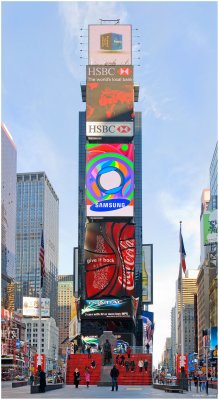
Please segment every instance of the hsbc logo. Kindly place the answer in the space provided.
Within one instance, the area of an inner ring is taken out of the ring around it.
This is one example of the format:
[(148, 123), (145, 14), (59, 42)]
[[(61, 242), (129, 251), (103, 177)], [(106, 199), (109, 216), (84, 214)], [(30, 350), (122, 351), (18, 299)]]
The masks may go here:
[(131, 122), (120, 124), (122, 123), (114, 123), (110, 122), (106, 123), (96, 122), (98, 123), (91, 122), (87, 122), (86, 125), (86, 135), (89, 136), (129, 136), (129, 137), (133, 136), (133, 123)]
[(132, 70), (131, 69), (127, 67), (128, 68), (122, 68), (121, 66), (121, 68), (117, 70), (117, 73), (121, 76), (130, 76), (132, 74)]
[(122, 125), (118, 127), (117, 130), (119, 133), (129, 133), (131, 130), (132, 129), (128, 126), (126, 125)]

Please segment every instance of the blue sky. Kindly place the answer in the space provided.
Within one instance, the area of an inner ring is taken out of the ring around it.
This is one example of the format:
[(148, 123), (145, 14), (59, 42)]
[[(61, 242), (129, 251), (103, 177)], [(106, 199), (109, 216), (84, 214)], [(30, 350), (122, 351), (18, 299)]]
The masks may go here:
[[(136, 59), (138, 52), (133, 53), (135, 69), (135, 81), (141, 85), (139, 103), (135, 104), (135, 110), (143, 112), (143, 242), (154, 244), (154, 305), (149, 308), (155, 313), (154, 363), (160, 359), (166, 337), (170, 335), (170, 312), (175, 300), (175, 281), (178, 275), (179, 255), (179, 220), (183, 220), (183, 234), (188, 268), (197, 268), (199, 264), (199, 220), (201, 191), (209, 185), (209, 168), (217, 138), (217, 2), (101, 2), (2, 2), (2, 119), (11, 133), (17, 146), (18, 158), (18, 172), (45, 170), (60, 199), (60, 240), (59, 273), (72, 274), (72, 248), (77, 245), (77, 224), (78, 216), (77, 199), (78, 177), (78, 111), (85, 111), (85, 103), (81, 102), (80, 81), (85, 81), (85, 69), (86, 59), (80, 59), (80, 48), (87, 49), (87, 44), (81, 45), (80, 33), (87, 37), (87, 23), (99, 23), (99, 18), (107, 19), (120, 18), (120, 23), (130, 23), (133, 27), (133, 50), (140, 50), (141, 63)], [(86, 58), (86, 51), (82, 53)]]

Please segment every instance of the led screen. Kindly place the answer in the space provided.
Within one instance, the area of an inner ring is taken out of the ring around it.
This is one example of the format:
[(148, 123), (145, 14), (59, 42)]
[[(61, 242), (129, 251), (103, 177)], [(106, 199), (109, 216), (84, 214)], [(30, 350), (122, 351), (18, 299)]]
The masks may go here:
[(143, 244), (142, 247), (142, 302), (147, 303), (149, 304), (153, 302), (153, 284), (152, 286), (153, 280), (153, 245), (151, 244)]
[(82, 304), (81, 313), (81, 319), (89, 319), (96, 318), (94, 319), (111, 318), (132, 318), (133, 313), (132, 310), (132, 303), (131, 299), (111, 299), (107, 299), (95, 300), (84, 300)]
[(87, 82), (86, 87), (86, 121), (98, 122), (99, 121), (104, 122), (115, 121), (119, 121), (123, 122), (128, 121), (133, 121), (134, 117), (134, 89), (133, 82), (115, 82), (111, 83), (105, 82)]
[(116, 65), (125, 65), (132, 64), (132, 34), (131, 25), (122, 25), (118, 24), (110, 25), (102, 24), (104, 25), (89, 25), (88, 30), (88, 64)]
[(145, 311), (142, 312), (143, 331), (143, 345), (145, 348), (148, 344), (151, 347), (153, 343), (154, 325), (153, 319), (154, 317), (153, 312)]
[(87, 217), (96, 216), (101, 217), (116, 216), (120, 217), (122, 216), (133, 217), (134, 198), (134, 148), (133, 144), (86, 144), (86, 203)]
[(113, 296), (117, 297), (126, 296), (130, 296), (134, 294), (134, 275), (136, 248), (135, 245), (135, 228), (133, 224), (123, 223), (108, 222), (104, 223), (89, 223), (86, 225), (85, 244), (86, 298), (99, 298), (103, 296)]

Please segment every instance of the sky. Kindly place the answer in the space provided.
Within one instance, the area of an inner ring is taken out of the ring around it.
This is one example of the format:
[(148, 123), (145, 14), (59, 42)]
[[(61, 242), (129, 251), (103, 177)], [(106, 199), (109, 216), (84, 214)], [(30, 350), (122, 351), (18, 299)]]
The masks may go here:
[(134, 79), (140, 86), (139, 102), (135, 104), (135, 111), (142, 111), (143, 163), (143, 243), (153, 243), (154, 249), (153, 294), (154, 302), (148, 309), (154, 312), (155, 327), (154, 342), (154, 366), (160, 360), (166, 337), (170, 337), (170, 312), (175, 303), (175, 287), (179, 266), (179, 220), (183, 221), (182, 228), (188, 269), (198, 269), (200, 257), (200, 202), (202, 190), (209, 187), (209, 167), (217, 139), (217, 2), (150, 2), (146, 1), (92, 2), (2, 2), (2, 119), (11, 133), (17, 148), (17, 172), (45, 171), (59, 198), (60, 203), (59, 260), (59, 274), (72, 274), (73, 266), (72, 252), (77, 243), (78, 201), (78, 141), (79, 111), (85, 111), (85, 104), (81, 101), (80, 82), (85, 82), (85, 66), (87, 62), (87, 25), (99, 23), (99, 19), (120, 19), (120, 23), (133, 24), (133, 51)]

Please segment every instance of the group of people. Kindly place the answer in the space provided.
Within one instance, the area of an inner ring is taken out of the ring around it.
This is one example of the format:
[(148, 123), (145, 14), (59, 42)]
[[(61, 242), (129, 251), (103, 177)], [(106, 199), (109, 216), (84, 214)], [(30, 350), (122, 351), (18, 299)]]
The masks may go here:
[(207, 390), (206, 389), (206, 380), (207, 382), (206, 374), (202, 373), (204, 374), (202, 374), (198, 376), (194, 376), (194, 383), (196, 388), (197, 386), (198, 384), (199, 386), (199, 390), (201, 391), (199, 392)]
[[(135, 371), (135, 365), (136, 367), (135, 361), (131, 359), (129, 362), (130, 357), (126, 360), (125, 361), (125, 356), (122, 354), (121, 356), (117, 355), (116, 358), (116, 365), (120, 365), (124, 367), (126, 367), (126, 372), (129, 372), (129, 367), (132, 373), (133, 372)], [(139, 372), (142, 372), (144, 367), (145, 372), (147, 372), (148, 366), (148, 362), (146, 358), (144, 361), (141, 358), (138, 362)]]
[[(85, 367), (85, 372), (84, 374), (87, 387), (88, 389), (89, 387), (91, 374), (90, 372), (90, 368), (95, 369), (96, 367), (96, 361), (92, 359), (90, 367), (88, 366)], [(81, 378), (79, 369), (77, 367), (74, 372), (74, 382), (75, 388), (78, 388), (80, 381)]]

